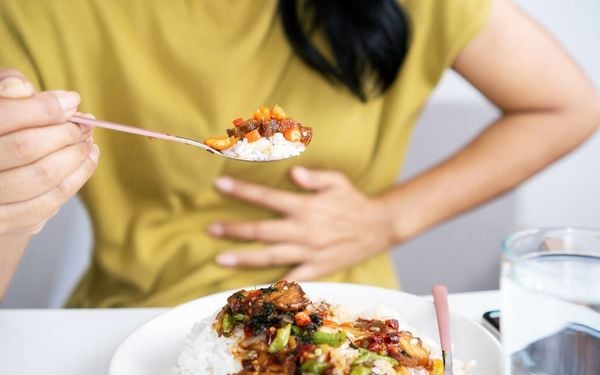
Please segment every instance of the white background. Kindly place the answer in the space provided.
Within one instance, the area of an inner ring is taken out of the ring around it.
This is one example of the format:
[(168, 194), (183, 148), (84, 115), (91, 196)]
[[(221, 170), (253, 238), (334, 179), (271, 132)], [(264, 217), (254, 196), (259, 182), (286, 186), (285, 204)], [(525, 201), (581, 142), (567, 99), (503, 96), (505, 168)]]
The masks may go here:
[[(501, 240), (512, 231), (528, 227), (568, 225), (600, 227), (600, 134), (596, 136), (582, 147), (529, 181), (514, 192), (436, 228), (417, 239), (398, 248), (394, 253), (395, 262), (405, 291), (416, 293), (429, 293), (431, 283), (444, 282), (452, 292), (497, 288)], [(90, 260), (91, 233), (88, 219), (82, 206), (77, 200), (72, 200), (31, 243), (12, 282), (7, 295), (0, 307), (59, 307)], [(497, 113), (483, 98), (456, 75), (450, 72), (446, 75), (430, 101), (416, 130), (406, 166), (400, 178), (404, 179), (442, 159), (465, 143), (482, 129)], [(553, 0), (519, 0), (522, 6), (555, 34), (595, 82), (600, 87), (600, 1), (590, 0), (573, 2)]]

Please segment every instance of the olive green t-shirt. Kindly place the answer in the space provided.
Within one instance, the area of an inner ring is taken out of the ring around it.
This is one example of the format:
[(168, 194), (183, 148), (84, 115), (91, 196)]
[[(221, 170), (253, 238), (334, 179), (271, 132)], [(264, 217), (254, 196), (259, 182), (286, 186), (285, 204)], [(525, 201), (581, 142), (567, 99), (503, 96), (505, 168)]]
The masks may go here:
[[(249, 117), (256, 106), (280, 104), (289, 115), (314, 128), (314, 140), (302, 156), (279, 162), (262, 164), (231, 161), (182, 145), (99, 129), (95, 130), (95, 140), (102, 152), (98, 170), (80, 193), (91, 215), (94, 233), (94, 250), (91, 266), (72, 295), (69, 305), (83, 307), (139, 306), (168, 306), (221, 290), (271, 282), (283, 276), (289, 269), (283, 266), (264, 269), (227, 269), (214, 263), (219, 251), (249, 245), (239, 241), (213, 238), (206, 233), (206, 226), (217, 220), (258, 220), (272, 217), (276, 214), (219, 194), (211, 185), (217, 176), (228, 175), (282, 189), (297, 190), (288, 178), (288, 170), (294, 165), (343, 171), (364, 194), (375, 195), (393, 185), (403, 162), (412, 128), (429, 94), (455, 57), (484, 24), (489, 7), (488, 0), (403, 0), (412, 25), (411, 46), (397, 81), (385, 95), (363, 104), (342, 87), (329, 83), (295, 57), (284, 36), (274, 0), (4, 0), (0, 2), (0, 66), (18, 68), (30, 78), (39, 90), (66, 89), (79, 91), (83, 100), (79, 110), (92, 113), (98, 118), (200, 139), (222, 134), (235, 117)], [(342, 270), (322, 279), (392, 287), (398, 286), (388, 252), (348, 269)]]

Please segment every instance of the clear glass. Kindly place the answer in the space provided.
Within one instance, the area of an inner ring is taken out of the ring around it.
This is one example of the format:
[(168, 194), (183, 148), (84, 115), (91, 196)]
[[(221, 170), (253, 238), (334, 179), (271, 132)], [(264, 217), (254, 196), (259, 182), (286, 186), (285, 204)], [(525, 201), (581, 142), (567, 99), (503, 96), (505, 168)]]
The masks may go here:
[(524, 374), (549, 375), (600, 375), (600, 230), (569, 228), (552, 228), (524, 231), (513, 235), (504, 242), (501, 286), (502, 296), (502, 313), (501, 324), (505, 374), (520, 375)]

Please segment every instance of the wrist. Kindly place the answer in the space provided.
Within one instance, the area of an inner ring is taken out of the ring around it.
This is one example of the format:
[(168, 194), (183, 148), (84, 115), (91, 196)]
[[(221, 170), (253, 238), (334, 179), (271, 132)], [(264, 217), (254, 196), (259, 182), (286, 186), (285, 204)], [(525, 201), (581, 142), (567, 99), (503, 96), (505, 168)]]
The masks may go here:
[(419, 220), (414, 214), (414, 210), (411, 210), (401, 202), (398, 202), (399, 197), (389, 194), (383, 194), (375, 198), (375, 200), (380, 207), (383, 213), (389, 234), (391, 245), (397, 245), (405, 242), (416, 236), (421, 231), (418, 224)]
[(0, 301), (1, 301), (7, 289), (11, 279), (17, 267), (25, 249), (31, 237), (29, 234), (4, 234), (0, 236)]

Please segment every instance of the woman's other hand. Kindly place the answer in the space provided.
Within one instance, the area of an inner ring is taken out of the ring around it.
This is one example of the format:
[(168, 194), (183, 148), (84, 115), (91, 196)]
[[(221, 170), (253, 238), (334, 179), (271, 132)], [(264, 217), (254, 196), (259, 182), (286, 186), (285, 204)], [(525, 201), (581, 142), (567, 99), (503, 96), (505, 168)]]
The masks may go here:
[(217, 261), (221, 265), (231, 267), (266, 267), (288, 265), (295, 266), (285, 278), (293, 280), (308, 280), (329, 274), (355, 264), (386, 250), (392, 243), (392, 227), (387, 208), (377, 199), (367, 197), (353, 186), (341, 172), (313, 170), (296, 167), (291, 172), (292, 180), (308, 193), (294, 193), (245, 182), (228, 177), (220, 177), (215, 184), (218, 190), (225, 194), (266, 208), (281, 213), (284, 218), (268, 220), (244, 222), (218, 222), (209, 226), (209, 232), (215, 236), (263, 242), (267, 244), (263, 249), (248, 251), (226, 251), (218, 256)]

